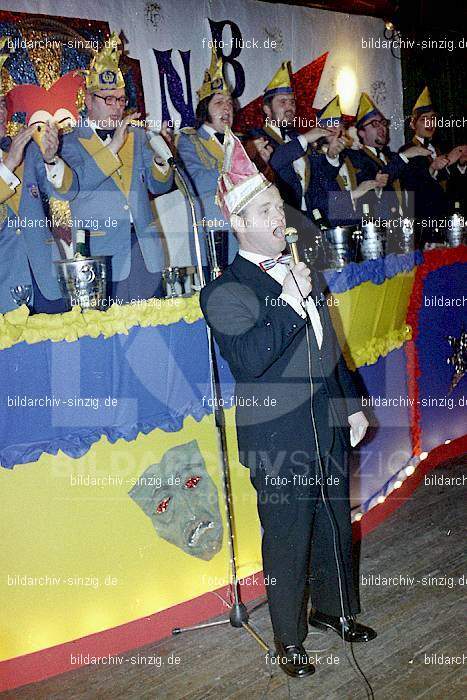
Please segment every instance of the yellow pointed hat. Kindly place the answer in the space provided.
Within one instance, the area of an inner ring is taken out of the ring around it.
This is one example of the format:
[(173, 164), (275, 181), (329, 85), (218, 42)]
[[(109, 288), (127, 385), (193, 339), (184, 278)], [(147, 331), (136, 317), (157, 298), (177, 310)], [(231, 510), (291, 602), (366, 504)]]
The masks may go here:
[(340, 104), (339, 95), (336, 95), (333, 99), (324, 106), (321, 110), (317, 110), (316, 115), (318, 127), (319, 126), (324, 128), (328, 126), (338, 126), (342, 120), (342, 114)]
[(426, 85), (423, 90), (419, 96), (413, 108), (412, 113), (415, 117), (425, 112), (432, 111), (433, 107), (431, 97), (429, 90)]
[(367, 93), (363, 92), (360, 97), (356, 117), (356, 121), (355, 125), (357, 129), (366, 121), (373, 117), (382, 116), (382, 114), (375, 104), (368, 95)]
[(95, 92), (98, 90), (111, 90), (125, 88), (125, 84), (122, 72), (119, 68), (119, 62), (122, 52), (118, 47), (121, 43), (120, 38), (113, 32), (109, 38), (105, 42), (104, 46), (100, 52), (96, 53), (91, 62), (89, 70), (85, 71), (86, 79), (86, 87), (88, 91)]
[(218, 57), (214, 48), (212, 50), (210, 68), (205, 71), (203, 82), (200, 88), (197, 92), (199, 102), (215, 94), (231, 94), (223, 74), (223, 64), (222, 57)]
[(290, 67), (290, 60), (282, 63), (270, 82), (265, 89), (264, 97), (272, 97), (278, 94), (293, 94), (293, 90), (291, 82)]
[[(1, 79), (1, 70), (5, 62), (13, 51), (11, 45), (7, 43), (10, 38), (10, 42), (11, 41), (10, 37), (2, 37), (0, 40), (0, 57), (0, 96), (4, 96), (6, 91), (3, 79)], [(6, 53), (4, 50), (6, 45)]]

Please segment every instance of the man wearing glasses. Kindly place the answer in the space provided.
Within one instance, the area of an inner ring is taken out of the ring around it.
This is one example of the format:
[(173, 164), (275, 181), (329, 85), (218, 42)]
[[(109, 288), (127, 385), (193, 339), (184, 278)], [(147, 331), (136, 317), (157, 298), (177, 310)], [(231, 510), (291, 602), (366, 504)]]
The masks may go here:
[(397, 154), (389, 149), (389, 131), (390, 121), (386, 119), (371, 99), (366, 93), (362, 93), (359, 102), (355, 125), (360, 145), (359, 150), (349, 149), (342, 154), (349, 158), (356, 184), (360, 185), (363, 181), (376, 180), (376, 187), (368, 192), (358, 200), (358, 207), (360, 214), (363, 209), (363, 204), (368, 204), (370, 212), (373, 217), (385, 220), (398, 220), (405, 212), (405, 201), (400, 184), (399, 179), (408, 166), (409, 159), (418, 156), (428, 154), (421, 144), (417, 146), (413, 145), (402, 154)]
[(100, 53), (95, 56), (86, 75), (86, 93), (87, 121), (64, 137), (61, 156), (77, 173), (80, 185), (78, 196), (71, 203), (72, 216), (76, 224), (73, 229), (88, 228), (80, 222), (91, 220), (99, 222), (90, 232), (90, 252), (92, 256), (102, 255), (111, 256), (112, 279), (111, 300), (122, 303), (162, 296), (162, 270), (166, 267), (161, 235), (156, 228), (148, 191), (154, 195), (166, 193), (171, 189), (173, 177), (168, 164), (157, 158), (151, 148), (145, 130), (131, 126), (131, 119), (139, 117), (139, 112), (123, 116), (127, 103), (123, 76), (118, 66), (121, 51), (117, 51), (118, 37), (112, 35)]

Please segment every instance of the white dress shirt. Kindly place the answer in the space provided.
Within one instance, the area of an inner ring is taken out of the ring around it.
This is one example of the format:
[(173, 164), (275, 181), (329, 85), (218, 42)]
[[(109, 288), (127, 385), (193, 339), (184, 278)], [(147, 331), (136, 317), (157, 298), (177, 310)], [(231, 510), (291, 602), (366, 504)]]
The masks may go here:
[[(47, 179), (58, 187), (60, 187), (63, 178), (64, 168), (63, 160), (62, 162), (58, 157), (54, 165), (45, 165), (47, 175)], [(0, 151), (0, 176), (9, 187), (14, 192), (21, 182), (17, 176), (12, 172), (9, 169), (3, 162), (3, 155)]]
[(216, 135), (216, 133), (218, 133), (212, 125), (205, 122), (204, 124), (203, 122), (203, 127), (214, 141), (222, 148), (223, 148), (223, 143), (222, 145)]
[[(304, 155), (293, 162), (293, 167), (300, 180), (302, 188), (301, 210), (306, 212), (305, 191), (305, 173), (306, 165), (305, 156), (308, 146), (307, 140), (304, 135), (299, 135), (298, 140), (304, 151)], [(277, 126), (269, 123), (268, 126), (276, 135), (282, 138), (280, 128)], [(284, 143), (289, 143), (292, 139), (287, 133), (283, 139)]]
[(0, 150), (0, 176), (13, 192), (14, 192), (16, 188), (20, 185), (20, 181), (8, 167), (4, 164), (3, 159), (4, 154)]
[[(437, 158), (437, 153), (435, 147), (431, 143), (427, 145), (424, 144), (423, 139), (423, 138), (417, 135), (414, 137), (419, 141), (421, 146), (429, 150), (432, 158), (433, 158), (433, 160)], [(438, 173), (439, 172), (435, 170), (431, 171), (430, 169), (430, 172), (431, 176), (435, 179), (437, 179)]]
[[(321, 348), (323, 337), (323, 330), (319, 314), (315, 304), (311, 296), (306, 299), (306, 309), (311, 320), (317, 343), (319, 348)], [(289, 271), (289, 267), (282, 263), (278, 263), (272, 268), (263, 273), (268, 274), (282, 286), (285, 277)], [(292, 295), (285, 293), (281, 293), (279, 297), (292, 307), (295, 312), (304, 319), (307, 315), (301, 302)], [(263, 261), (268, 258), (263, 255), (243, 250), (239, 250), (239, 255), (258, 266)]]

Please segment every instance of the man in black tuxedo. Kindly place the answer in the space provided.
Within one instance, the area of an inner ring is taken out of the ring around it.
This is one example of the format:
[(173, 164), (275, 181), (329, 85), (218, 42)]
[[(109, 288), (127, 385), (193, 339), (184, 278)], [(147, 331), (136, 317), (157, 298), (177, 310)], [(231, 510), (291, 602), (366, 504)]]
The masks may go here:
[[(291, 676), (302, 677), (315, 672), (302, 645), (307, 635), (308, 578), (311, 560), (311, 600), (314, 611), (308, 622), (321, 629), (334, 629), (348, 641), (370, 641), (377, 633), (355, 621), (359, 606), (353, 580), (351, 557), (351, 529), (347, 451), (362, 438), (368, 425), (350, 373), (341, 354), (323, 293), (323, 281), (302, 263), (289, 266), (281, 254), (286, 245), (284, 207), (279, 191), (252, 166), (248, 173), (246, 155), (239, 141), (229, 132), (223, 173), (219, 179), (218, 200), (239, 241), (239, 253), (221, 276), (201, 290), (201, 308), (236, 381), (236, 422), (240, 463), (249, 468), (251, 481), (257, 492), (258, 511), (263, 529), (263, 570), (266, 577), (268, 600), (280, 666)], [(321, 496), (326, 495), (327, 508)], [(332, 524), (327, 509), (332, 511)]]

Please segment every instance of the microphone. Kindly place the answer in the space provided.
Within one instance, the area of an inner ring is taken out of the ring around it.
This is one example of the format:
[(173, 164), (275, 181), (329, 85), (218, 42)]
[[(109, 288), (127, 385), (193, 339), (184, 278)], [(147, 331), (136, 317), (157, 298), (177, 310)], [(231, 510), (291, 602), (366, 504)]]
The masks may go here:
[(170, 149), (164, 139), (159, 133), (154, 131), (148, 130), (146, 133), (150, 145), (156, 156), (166, 161), (169, 165), (174, 166), (174, 157)]
[[(286, 227), (284, 232), (285, 234), (285, 239), (288, 244), (289, 245), (293, 260), (295, 264), (300, 262), (297, 245), (298, 238), (298, 234), (297, 230), (293, 227)], [(317, 307), (321, 306), (325, 303), (326, 299), (323, 293), (321, 292), (318, 297), (316, 295), (314, 300)]]
[(298, 233), (296, 229), (292, 227), (286, 227), (285, 230), (285, 240), (289, 245), (294, 262), (296, 264), (300, 262), (297, 245), (298, 237)]

